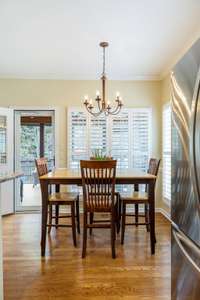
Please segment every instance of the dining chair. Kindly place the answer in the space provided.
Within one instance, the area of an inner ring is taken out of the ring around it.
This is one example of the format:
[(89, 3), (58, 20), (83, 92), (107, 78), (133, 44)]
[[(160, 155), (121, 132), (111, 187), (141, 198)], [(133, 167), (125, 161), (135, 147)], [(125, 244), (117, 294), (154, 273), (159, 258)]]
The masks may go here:
[[(139, 191), (139, 187), (137, 184), (134, 188), (133, 192), (129, 195), (120, 195), (122, 209), (121, 232), (121, 244), (124, 244), (125, 226), (128, 225), (136, 225), (134, 226), (142, 225), (146, 225), (147, 231), (149, 231), (149, 227), (151, 223), (149, 211), (148, 187), (147, 185), (146, 185), (144, 193), (143, 191)], [(150, 158), (149, 165), (147, 173), (157, 176), (161, 159)], [(134, 214), (126, 213), (126, 209), (127, 205), (134, 205), (135, 207), (135, 212)], [(135, 218), (135, 222), (130, 223), (126, 223), (126, 217), (129, 216), (134, 216)], [(140, 204), (144, 205), (144, 214), (139, 214), (139, 205), (142, 205)], [(140, 216), (141, 217), (145, 218), (145, 222), (139, 222), (139, 221)], [(155, 178), (154, 186), (154, 190), (155, 192), (155, 188), (156, 180)]]
[[(120, 221), (121, 215), (120, 210), (121, 204), (120, 200), (120, 196), (119, 192), (116, 192), (115, 190), (115, 196), (117, 201), (118, 213), (117, 231), (117, 234), (119, 234), (120, 230)], [(90, 223), (92, 224), (94, 222), (105, 222), (106, 220), (105, 218), (101, 220), (98, 217), (97, 221), (94, 216), (94, 214), (92, 211), (89, 215)], [(113, 160), (113, 157), (111, 156), (109, 156), (103, 159), (104, 160), (109, 160), (107, 161)], [(96, 161), (99, 161), (96, 157), (92, 156), (91, 155), (90, 160)], [(92, 235), (92, 228), (90, 228), (90, 235)], [(108, 223), (111, 220), (107, 220)]]
[[(71, 227), (72, 229), (72, 233), (74, 246), (76, 246), (76, 225), (77, 227), (77, 232), (80, 233), (80, 228), (79, 207), (79, 194), (75, 193), (67, 192), (60, 192), (59, 190), (60, 186), (56, 186), (56, 192), (54, 193), (51, 192), (52, 189), (50, 188), (48, 200), (48, 206), (49, 210), (48, 211), (49, 223), (45, 225), (48, 227), (48, 233), (50, 233), (52, 227)], [(37, 168), (38, 176), (39, 177), (48, 173), (47, 160), (46, 158), (40, 158), (35, 160), (36, 168)], [(59, 207), (64, 205), (66, 206), (70, 206), (71, 210), (71, 214), (60, 215), (59, 212)], [(59, 224), (59, 219), (62, 218), (71, 218), (71, 224)], [(55, 206), (55, 214), (53, 214), (53, 206)], [(55, 219), (55, 224), (51, 224), (53, 219)]]
[[(115, 195), (115, 188), (116, 166), (117, 160), (101, 161), (95, 161), (90, 160), (86, 161), (81, 160), (80, 163), (82, 179), (83, 197), (83, 210), (84, 208), (83, 234), (82, 258), (86, 257), (87, 237), (87, 230), (93, 228), (111, 228), (111, 244), (112, 258), (116, 258), (115, 245), (116, 234), (117, 214), (117, 201)], [(88, 222), (88, 216), (92, 213), (100, 213), (98, 214), (106, 213), (110, 213), (110, 221), (105, 223), (96, 221), (92, 222), (93, 221)]]

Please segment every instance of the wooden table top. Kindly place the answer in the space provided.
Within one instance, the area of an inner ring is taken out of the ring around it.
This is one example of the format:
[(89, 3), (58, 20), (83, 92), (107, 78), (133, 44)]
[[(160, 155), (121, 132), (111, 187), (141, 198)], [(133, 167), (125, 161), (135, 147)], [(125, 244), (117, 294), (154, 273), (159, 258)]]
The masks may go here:
[[(40, 177), (40, 180), (61, 179), (75, 179), (79, 180), (81, 179), (81, 175), (80, 170), (75, 170), (63, 168), (59, 168), (61, 169), (55, 169), (54, 171), (50, 172), (47, 174)], [(143, 172), (137, 169), (130, 169), (118, 170), (117, 168), (116, 175), (116, 179), (144, 179), (148, 181), (149, 180), (156, 179), (156, 176)]]

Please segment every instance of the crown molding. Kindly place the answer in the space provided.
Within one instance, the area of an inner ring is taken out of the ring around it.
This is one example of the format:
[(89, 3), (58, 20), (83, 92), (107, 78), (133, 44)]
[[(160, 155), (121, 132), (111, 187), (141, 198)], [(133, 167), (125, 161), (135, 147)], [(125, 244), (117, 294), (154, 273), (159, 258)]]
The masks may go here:
[[(35, 75), (36, 76), (24, 75), (26, 76), (22, 75), (8, 75), (0, 74), (0, 80), (50, 80), (77, 81), (85, 81), (90, 80), (97, 81), (101, 79), (95, 77), (95, 78), (91, 76), (87, 77), (79, 76), (73, 76), (75, 75), (68, 77), (70, 76), (55, 76), (49, 75), (47, 74), (43, 76), (39, 76)], [(160, 75), (134, 75), (132, 76), (121, 77), (115, 76), (111, 76), (107, 79), (110, 81), (159, 81), (162, 79)]]
[(189, 40), (180, 52), (172, 59), (170, 63), (160, 75), (161, 80), (162, 80), (170, 73), (172, 69), (177, 63), (184, 55), (192, 46), (200, 37), (200, 29), (198, 29), (198, 30)]

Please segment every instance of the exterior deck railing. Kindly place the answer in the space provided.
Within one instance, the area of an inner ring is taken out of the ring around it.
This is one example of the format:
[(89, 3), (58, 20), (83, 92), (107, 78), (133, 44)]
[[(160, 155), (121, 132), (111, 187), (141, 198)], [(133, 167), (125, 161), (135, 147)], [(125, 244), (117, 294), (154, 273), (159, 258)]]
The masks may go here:
[[(36, 184), (36, 182), (38, 182), (36, 169), (35, 165), (35, 161), (33, 160), (21, 160), (21, 168), (23, 175), (24, 173), (23, 179), (22, 179), (24, 184)], [(49, 159), (48, 162), (48, 169), (51, 170), (54, 166), (54, 159)]]

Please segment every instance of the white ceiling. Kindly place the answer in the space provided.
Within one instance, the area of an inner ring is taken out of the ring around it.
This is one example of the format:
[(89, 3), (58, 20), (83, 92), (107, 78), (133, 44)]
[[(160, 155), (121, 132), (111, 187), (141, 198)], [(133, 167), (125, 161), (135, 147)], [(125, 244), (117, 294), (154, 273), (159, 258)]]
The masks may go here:
[(194, 35), (199, 30), (200, 10), (200, 0), (90, 0), (0, 0), (0, 77), (7, 78), (78, 79), (96, 79), (100, 77), (102, 66), (102, 55), (98, 46), (100, 41), (110, 41), (110, 46), (107, 52), (107, 74), (110, 79), (158, 79), (166, 72)]

